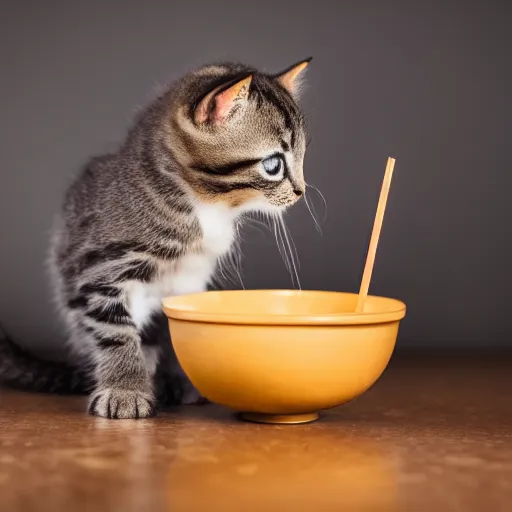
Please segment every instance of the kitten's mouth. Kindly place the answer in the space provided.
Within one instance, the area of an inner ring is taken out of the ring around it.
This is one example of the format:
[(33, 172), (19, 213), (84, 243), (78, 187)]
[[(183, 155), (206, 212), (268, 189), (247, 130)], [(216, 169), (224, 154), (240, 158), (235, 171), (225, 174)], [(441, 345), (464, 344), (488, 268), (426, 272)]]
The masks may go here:
[(288, 197), (287, 202), (282, 205), (280, 205), (283, 210), (284, 210), (298, 203), (302, 197), (303, 195), (305, 193), (299, 190), (297, 191), (294, 190), (294, 196)]

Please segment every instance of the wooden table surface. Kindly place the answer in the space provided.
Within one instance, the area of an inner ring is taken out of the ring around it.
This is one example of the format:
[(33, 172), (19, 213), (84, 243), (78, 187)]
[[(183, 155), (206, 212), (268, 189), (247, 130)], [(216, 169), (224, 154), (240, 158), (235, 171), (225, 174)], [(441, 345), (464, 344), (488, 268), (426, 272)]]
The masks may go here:
[(353, 403), (325, 413), (319, 422), (300, 426), (271, 426), (239, 422), (227, 410), (213, 405), (188, 407), (147, 420), (104, 420), (84, 415), (84, 398), (26, 394), (0, 390), (0, 510), (7, 512), (26, 511), (151, 511), (316, 511), (512, 511), (512, 357), (423, 355), (410, 359), (395, 359), (374, 387)]

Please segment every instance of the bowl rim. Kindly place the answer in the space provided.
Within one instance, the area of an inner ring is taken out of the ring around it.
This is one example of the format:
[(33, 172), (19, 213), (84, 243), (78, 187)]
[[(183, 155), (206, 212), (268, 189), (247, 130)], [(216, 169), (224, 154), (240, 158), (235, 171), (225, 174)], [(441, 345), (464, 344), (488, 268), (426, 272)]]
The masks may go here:
[(217, 324), (247, 325), (322, 326), (364, 325), (395, 322), (404, 319), (406, 312), (406, 305), (398, 299), (374, 295), (368, 295), (368, 300), (375, 299), (384, 300), (395, 305), (393, 309), (381, 312), (350, 312), (315, 315), (294, 314), (290, 315), (254, 314), (248, 313), (241, 314), (220, 312), (216, 313), (203, 313), (188, 309), (178, 304), (185, 297), (190, 297), (213, 293), (217, 294), (251, 292), (267, 292), (282, 295), (296, 295), (310, 293), (335, 294), (349, 296), (357, 296), (356, 293), (321, 290), (258, 289), (250, 290), (215, 290), (176, 296), (170, 296), (162, 298), (162, 308), (169, 320), (177, 320), (193, 322)]

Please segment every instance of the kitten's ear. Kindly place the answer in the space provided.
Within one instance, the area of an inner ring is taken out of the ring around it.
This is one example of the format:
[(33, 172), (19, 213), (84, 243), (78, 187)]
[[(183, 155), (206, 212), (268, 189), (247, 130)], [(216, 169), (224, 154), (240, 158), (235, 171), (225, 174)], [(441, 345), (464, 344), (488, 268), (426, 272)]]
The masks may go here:
[(311, 57), (293, 65), (275, 77), (278, 81), (293, 97), (298, 98), (300, 94), (303, 81), (304, 72), (308, 66), (312, 59)]
[(204, 123), (208, 121), (214, 124), (222, 124), (226, 119), (236, 106), (244, 106), (249, 98), (250, 86), (252, 79), (252, 74), (238, 81), (226, 88), (223, 86), (218, 87), (205, 96), (196, 108), (194, 114), (194, 119), (197, 124)]

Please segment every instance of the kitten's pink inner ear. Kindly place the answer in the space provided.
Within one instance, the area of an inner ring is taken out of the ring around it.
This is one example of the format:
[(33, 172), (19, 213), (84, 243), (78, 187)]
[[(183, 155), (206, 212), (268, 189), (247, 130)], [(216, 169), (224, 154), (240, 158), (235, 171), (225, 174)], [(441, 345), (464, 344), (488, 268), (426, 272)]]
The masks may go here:
[(248, 100), (250, 87), (252, 79), (252, 74), (219, 93), (222, 87), (217, 88), (204, 97), (196, 109), (195, 114), (195, 119), (196, 123), (203, 123), (209, 120), (216, 124), (223, 122), (237, 104), (242, 104)]
[(250, 86), (252, 79), (252, 74), (246, 78), (235, 84), (221, 93), (215, 96), (215, 107), (212, 114), (212, 120), (215, 122), (221, 122), (226, 118), (237, 103), (242, 103), (248, 100)]
[(286, 89), (293, 95), (298, 94), (300, 87), (300, 80), (302, 73), (308, 66), (311, 60), (309, 59), (294, 66), (290, 69), (277, 77), (278, 80), (282, 86)]
[(220, 88), (218, 87), (209, 93), (204, 97), (196, 108), (194, 114), (194, 119), (197, 124), (205, 123), (208, 119), (209, 112), (211, 103), (215, 95)]

